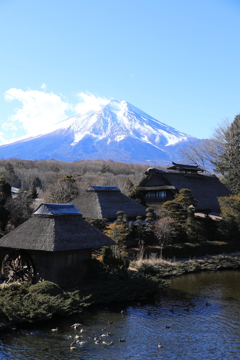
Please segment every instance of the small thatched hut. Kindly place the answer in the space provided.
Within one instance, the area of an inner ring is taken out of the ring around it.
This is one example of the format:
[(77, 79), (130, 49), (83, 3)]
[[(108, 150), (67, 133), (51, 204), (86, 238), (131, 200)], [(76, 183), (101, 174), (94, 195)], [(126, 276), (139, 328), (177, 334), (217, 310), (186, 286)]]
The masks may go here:
[(123, 194), (118, 187), (108, 186), (90, 186), (80, 196), (72, 201), (72, 202), (79, 210), (83, 215), (84, 218), (98, 219), (107, 218), (111, 222), (117, 219), (117, 211), (123, 211), (127, 215), (128, 219), (134, 221), (138, 215), (144, 218), (146, 215), (146, 207), (135, 201), (129, 197)]
[(150, 168), (145, 172), (145, 176), (140, 182), (138, 188), (144, 194), (146, 203), (157, 211), (161, 208), (161, 206), (165, 201), (172, 200), (176, 194), (182, 189), (187, 189), (191, 190), (192, 194), (197, 201), (196, 210), (200, 212), (206, 212), (206, 211), (219, 214), (220, 213), (220, 209), (218, 201), (218, 197), (227, 196), (231, 194), (230, 190), (214, 175), (209, 175), (203, 174), (203, 170), (197, 166), (191, 165), (179, 164), (173, 163), (174, 165), (165, 170), (154, 168)]
[(62, 286), (69, 287), (77, 286), (86, 274), (87, 264), (91, 258), (93, 248), (114, 245), (114, 241), (95, 228), (82, 218), (82, 215), (73, 204), (49, 204), (43, 203), (36, 209), (31, 218), (11, 232), (4, 236), (0, 240), (0, 255), (3, 262), (2, 273), (5, 278), (7, 273), (8, 278), (19, 276), (23, 279), (28, 276), (32, 275), (35, 279), (42, 278), (56, 283)]

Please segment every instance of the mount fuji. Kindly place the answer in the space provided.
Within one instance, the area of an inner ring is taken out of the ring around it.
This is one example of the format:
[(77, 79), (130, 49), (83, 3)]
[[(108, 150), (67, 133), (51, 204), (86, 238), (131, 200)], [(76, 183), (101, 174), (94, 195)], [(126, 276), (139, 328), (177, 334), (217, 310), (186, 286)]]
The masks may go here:
[(201, 140), (181, 132), (161, 122), (125, 101), (112, 100), (98, 111), (89, 111), (84, 114), (74, 116), (45, 129), (35, 136), (21, 138), (13, 142), (4, 144), (0, 146), (0, 158), (10, 159), (11, 158), (19, 158), (27, 160), (43, 160), (52, 159), (66, 161), (93, 160), (100, 159), (106, 160), (121, 161), (129, 163), (156, 164), (166, 164), (172, 161), (181, 161), (180, 147), (184, 147), (191, 142), (200, 141)]

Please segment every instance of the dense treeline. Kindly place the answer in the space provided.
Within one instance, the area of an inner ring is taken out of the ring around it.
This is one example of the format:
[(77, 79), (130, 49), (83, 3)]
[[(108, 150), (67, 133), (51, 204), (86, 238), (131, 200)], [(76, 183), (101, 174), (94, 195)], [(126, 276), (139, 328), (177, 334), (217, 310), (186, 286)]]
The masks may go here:
[(0, 162), (0, 174), (4, 175), (5, 179), (13, 186), (28, 191), (31, 186), (36, 186), (41, 187), (43, 193), (47, 192), (51, 186), (57, 183), (58, 179), (68, 176), (72, 176), (76, 181), (79, 191), (84, 190), (91, 185), (118, 186), (122, 192), (126, 191), (125, 187), (127, 178), (133, 183), (134, 183), (140, 180), (148, 166), (149, 165), (130, 164), (119, 162), (99, 160), (89, 161), (91, 160), (85, 160), (74, 162), (55, 161), (54, 159), (50, 160), (32, 161), (28, 160), (12, 159), (8, 160), (2, 159)]
[[(0, 235), (10, 231), (30, 217), (34, 207), (33, 202), (37, 197), (43, 201), (55, 203), (66, 203), (71, 201), (92, 185), (111, 186), (117, 186), (125, 195), (130, 192), (143, 176), (148, 167), (147, 165), (131, 164), (120, 162), (97, 160), (94, 161), (86, 160), (75, 162), (68, 162), (52, 160), (32, 161), (28, 160), (12, 159), (8, 160), (2, 159), (0, 161)], [(11, 186), (20, 189), (17, 197), (11, 197)]]

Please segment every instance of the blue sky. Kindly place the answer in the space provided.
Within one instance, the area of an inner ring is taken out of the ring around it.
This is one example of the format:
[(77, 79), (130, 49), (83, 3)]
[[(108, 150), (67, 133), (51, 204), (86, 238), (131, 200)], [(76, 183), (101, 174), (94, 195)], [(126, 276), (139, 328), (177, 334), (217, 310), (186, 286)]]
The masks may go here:
[(228, 117), (231, 122), (240, 111), (240, 2), (233, 0), (60, 0), (0, 0), (0, 23), (1, 45), (0, 70), (0, 143), (25, 135), (36, 133), (42, 128), (90, 107), (105, 103), (108, 99), (125, 100), (159, 120), (181, 131), (199, 138), (206, 138), (211, 136), (215, 128)]

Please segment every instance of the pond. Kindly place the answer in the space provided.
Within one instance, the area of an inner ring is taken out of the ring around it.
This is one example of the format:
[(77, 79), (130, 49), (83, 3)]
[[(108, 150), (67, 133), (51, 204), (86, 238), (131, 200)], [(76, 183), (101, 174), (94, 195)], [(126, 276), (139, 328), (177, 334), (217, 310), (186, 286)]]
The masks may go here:
[[(8, 360), (29, 359), (39, 359), (43, 360), (52, 359), (95, 359), (99, 360), (134, 359), (154, 360), (159, 359), (225, 359), (240, 359), (240, 271), (231, 270), (219, 272), (205, 272), (186, 275), (168, 280), (171, 287), (158, 300), (151, 303), (136, 303), (129, 305), (120, 305), (88, 310), (78, 317), (72, 317), (33, 329), (23, 329), (1, 334), (0, 347), (0, 359)], [(76, 331), (70, 326), (75, 322), (81, 322), (81, 326)], [(76, 343), (72, 345), (75, 349), (71, 350), (70, 345), (77, 334), (78, 338)], [(59, 327), (56, 333), (51, 331), (51, 327)], [(120, 337), (124, 341), (119, 341)]]

